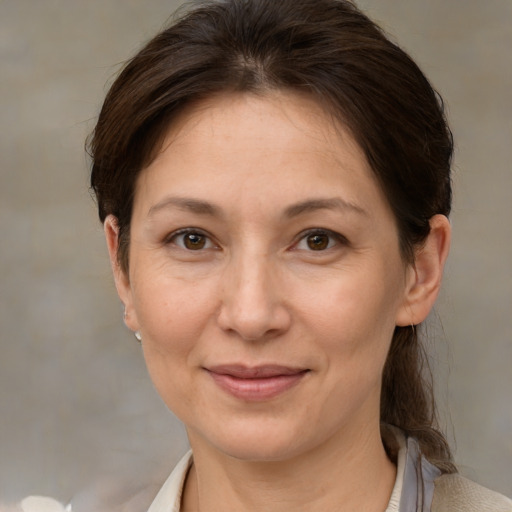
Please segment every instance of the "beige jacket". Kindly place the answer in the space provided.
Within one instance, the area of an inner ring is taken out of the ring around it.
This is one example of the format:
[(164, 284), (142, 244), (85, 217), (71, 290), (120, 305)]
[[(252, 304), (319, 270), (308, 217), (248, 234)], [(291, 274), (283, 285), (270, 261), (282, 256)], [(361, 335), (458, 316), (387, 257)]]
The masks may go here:
[(435, 487), (432, 505), (431, 512), (512, 512), (512, 501), (504, 496), (479, 485), (457, 474), (443, 475), (435, 480)]

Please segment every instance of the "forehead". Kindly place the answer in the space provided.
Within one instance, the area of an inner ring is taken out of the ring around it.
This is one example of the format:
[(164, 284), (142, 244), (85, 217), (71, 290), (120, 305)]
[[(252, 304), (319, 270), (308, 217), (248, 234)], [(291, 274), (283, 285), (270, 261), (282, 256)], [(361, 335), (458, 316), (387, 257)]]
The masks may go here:
[(344, 153), (350, 152), (356, 157), (366, 161), (363, 152), (350, 133), (349, 129), (333, 114), (333, 110), (317, 101), (311, 94), (303, 94), (288, 90), (276, 90), (263, 93), (229, 92), (216, 94), (198, 101), (194, 101), (187, 105), (172, 119), (158, 151), (155, 160), (172, 145), (177, 146), (201, 142), (200, 149), (213, 150), (222, 144), (233, 143), (233, 152), (247, 144), (250, 148), (262, 151), (276, 149), (283, 151), (286, 147), (283, 143), (295, 144), (294, 151), (298, 150), (296, 144), (303, 138), (304, 150), (311, 150), (314, 146), (326, 156), (339, 157), (338, 145), (342, 144)]
[(227, 188), (234, 189), (243, 185), (243, 195), (268, 193), (291, 188), (299, 195), (324, 195), (334, 186), (342, 187), (346, 201), (364, 203), (382, 199), (380, 189), (363, 153), (348, 130), (311, 97), (292, 93), (274, 92), (266, 95), (241, 94), (222, 94), (192, 104), (185, 108), (170, 126), (160, 150), (154, 160), (139, 176), (136, 197), (143, 190), (156, 198), (170, 188), (175, 192), (187, 194), (197, 193), (215, 196)]

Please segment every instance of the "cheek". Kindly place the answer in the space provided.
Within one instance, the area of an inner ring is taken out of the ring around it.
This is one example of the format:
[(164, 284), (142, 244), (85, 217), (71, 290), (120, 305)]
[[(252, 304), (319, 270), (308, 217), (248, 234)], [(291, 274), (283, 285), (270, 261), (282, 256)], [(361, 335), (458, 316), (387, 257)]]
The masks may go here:
[(369, 273), (362, 273), (358, 275), (347, 273), (336, 279), (327, 280), (322, 283), (315, 283), (305, 289), (295, 291), (295, 296), (300, 298), (301, 308), (320, 329), (341, 328), (340, 334), (360, 334), (367, 333), (374, 328), (383, 327), (388, 329), (394, 327), (396, 311), (400, 302), (400, 291), (395, 280), (384, 277), (382, 273), (375, 272), (373, 276)]
[(144, 280), (139, 280), (134, 290), (135, 299), (134, 304), (143, 337), (143, 349), (148, 369), (157, 388), (175, 386), (174, 377), (183, 379), (192, 366), (204, 335), (215, 314), (215, 284), (203, 281), (195, 282), (185, 282), (179, 279), (167, 278), (161, 274), (150, 276), (146, 274)]
[(180, 277), (180, 272), (163, 269), (157, 266), (153, 269), (148, 265), (140, 265), (145, 271), (140, 275), (136, 275), (133, 281), (134, 304), (138, 320), (141, 326), (141, 330), (150, 338), (164, 342), (166, 338), (173, 344), (185, 342), (189, 333), (201, 328), (210, 315), (215, 302), (214, 298), (216, 286), (213, 279), (187, 279)]
[(400, 302), (402, 290), (400, 274), (382, 265), (366, 267), (364, 272), (354, 271), (338, 272), (337, 276), (309, 287), (309, 292), (296, 290), (295, 296), (305, 298), (301, 302), (302, 317), (306, 319), (307, 328), (315, 331), (315, 337), (325, 353), (329, 365), (352, 367), (354, 371), (363, 373), (383, 366), (395, 326), (396, 313)]
[(197, 363), (201, 349), (201, 341), (208, 330), (208, 324), (213, 314), (211, 306), (213, 301), (203, 288), (201, 295), (194, 286), (177, 286), (176, 282), (166, 282), (159, 279), (159, 285), (141, 291), (138, 307), (138, 312), (143, 338), (142, 346), (147, 369), (155, 388), (169, 409), (186, 422), (190, 410), (193, 410), (195, 397), (199, 396), (197, 385)]

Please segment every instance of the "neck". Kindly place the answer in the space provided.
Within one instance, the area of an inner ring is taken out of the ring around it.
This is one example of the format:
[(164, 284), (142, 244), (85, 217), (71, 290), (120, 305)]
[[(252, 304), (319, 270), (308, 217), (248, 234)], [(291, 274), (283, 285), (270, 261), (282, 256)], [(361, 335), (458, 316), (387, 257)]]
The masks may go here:
[(182, 506), (183, 512), (208, 512), (246, 510), (253, 512), (279, 512), (297, 510), (308, 512), (325, 512), (325, 510), (379, 512), (385, 510), (391, 494), (396, 474), (396, 468), (387, 457), (381, 438), (379, 424), (348, 432), (337, 432), (322, 445), (309, 452), (281, 461), (260, 462), (239, 460), (219, 452), (200, 439), (189, 433), (194, 455), (194, 463), (186, 482)]

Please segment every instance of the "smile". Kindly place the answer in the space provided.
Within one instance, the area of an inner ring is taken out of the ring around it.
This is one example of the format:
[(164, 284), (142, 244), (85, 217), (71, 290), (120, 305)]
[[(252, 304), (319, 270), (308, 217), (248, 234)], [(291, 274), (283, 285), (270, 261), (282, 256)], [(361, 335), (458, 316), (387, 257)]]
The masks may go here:
[(269, 365), (251, 368), (245, 367), (241, 365), (225, 365), (205, 368), (216, 384), (224, 391), (239, 399), (249, 401), (262, 401), (269, 400), (283, 393), (298, 384), (310, 370), (304, 369), (300, 369), (274, 365)]

